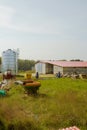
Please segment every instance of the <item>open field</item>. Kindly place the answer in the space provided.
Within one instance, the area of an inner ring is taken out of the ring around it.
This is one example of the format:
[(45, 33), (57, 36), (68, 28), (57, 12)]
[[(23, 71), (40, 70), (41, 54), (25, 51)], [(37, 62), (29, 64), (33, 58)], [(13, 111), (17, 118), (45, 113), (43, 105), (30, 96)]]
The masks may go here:
[(45, 78), (38, 80), (41, 82), (41, 86), (37, 95), (30, 95), (28, 96), (25, 94), (23, 86), (19, 85), (15, 85), (13, 81), (10, 82), (9, 85), (11, 88), (6, 97), (0, 97), (0, 130), (26, 130), (57, 130), (60, 128), (68, 127), (70, 126), (74, 126), (74, 125), (78, 127), (82, 130), (87, 130), (87, 80), (82, 80), (78, 79), (74, 80), (69, 78), (59, 78), (61, 79), (53, 78), (47, 78), (47, 80), (45, 76)]

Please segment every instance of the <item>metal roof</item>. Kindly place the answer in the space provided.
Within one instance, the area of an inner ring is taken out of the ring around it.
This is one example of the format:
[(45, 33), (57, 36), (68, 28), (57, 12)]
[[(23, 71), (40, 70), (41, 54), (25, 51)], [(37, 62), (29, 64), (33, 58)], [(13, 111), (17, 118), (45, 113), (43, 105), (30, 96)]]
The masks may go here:
[(57, 66), (66, 67), (87, 67), (87, 61), (54, 61), (49, 60), (45, 61), (38, 61), (42, 63), (47, 63), (52, 64)]

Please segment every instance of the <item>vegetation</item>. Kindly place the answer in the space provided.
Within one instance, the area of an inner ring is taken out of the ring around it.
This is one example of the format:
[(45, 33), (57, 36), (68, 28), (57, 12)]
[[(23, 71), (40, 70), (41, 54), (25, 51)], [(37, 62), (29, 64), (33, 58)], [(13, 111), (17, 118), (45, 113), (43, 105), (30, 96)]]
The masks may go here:
[(84, 60), (76, 59), (72, 59), (72, 60), (69, 61), (82, 61)]
[(13, 81), (10, 82), (8, 86), (12, 87), (11, 88), (8, 93), (6, 97), (0, 97), (0, 130), (21, 130), (19, 129), (26, 130), (56, 130), (60, 128), (68, 127), (76, 125), (78, 127), (82, 130), (87, 130), (87, 84), (87, 80), (79, 80), (81, 79), (75, 80), (67, 78), (59, 78), (61, 79), (45, 77), (43, 79), (41, 76), (41, 79), (39, 79), (41, 83), (41, 86), (37, 95), (26, 95), (23, 86), (19, 85), (15, 85)]
[(35, 64), (35, 61), (33, 60), (25, 60), (19, 59), (18, 62), (18, 69), (19, 71), (23, 71), (32, 70), (32, 66), (33, 68)]
[[(19, 59), (18, 62), (18, 70), (21, 71), (25, 71), (32, 70), (34, 68), (36, 61), (32, 60), (27, 60)], [(0, 58), (0, 66), (1, 64), (1, 56)]]
[[(25, 71), (32, 70), (34, 68), (36, 61), (34, 60), (29, 60), (25, 59), (27, 60), (19, 59), (18, 62), (18, 70), (21, 71)], [(72, 61), (83, 61), (79, 59), (71, 59), (73, 60), (69, 60)], [(0, 65), (1, 63), (1, 56), (0, 58)], [(60, 61), (67, 61), (64, 59), (62, 60)], [(38, 62), (38, 61), (37, 60), (37, 62)]]

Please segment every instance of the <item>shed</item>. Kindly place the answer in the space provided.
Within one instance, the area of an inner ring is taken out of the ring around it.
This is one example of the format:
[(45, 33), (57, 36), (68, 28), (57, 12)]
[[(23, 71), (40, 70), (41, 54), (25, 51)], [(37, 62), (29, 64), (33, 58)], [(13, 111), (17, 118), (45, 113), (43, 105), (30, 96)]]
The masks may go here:
[(87, 61), (51, 61), (47, 60), (49, 61), (39, 61), (35, 64), (35, 68), (36, 72), (38, 72), (42, 74), (55, 74), (59, 72), (59, 70), (62, 74), (69, 73), (69, 74), (76, 73), (87, 74)]

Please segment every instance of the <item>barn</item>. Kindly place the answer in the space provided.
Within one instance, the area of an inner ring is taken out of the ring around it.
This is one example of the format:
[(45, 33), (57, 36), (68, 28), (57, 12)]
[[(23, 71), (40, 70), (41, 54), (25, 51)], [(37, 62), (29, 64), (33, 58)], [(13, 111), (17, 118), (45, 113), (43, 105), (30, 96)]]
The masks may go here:
[(39, 61), (35, 64), (35, 68), (36, 72), (39, 72), (41, 74), (55, 74), (59, 72), (59, 70), (62, 74), (66, 74), (66, 73), (70, 74), (74, 73), (81, 74), (87, 74), (87, 61), (53, 61), (49, 60), (47, 61)]

